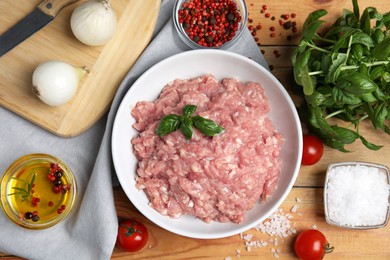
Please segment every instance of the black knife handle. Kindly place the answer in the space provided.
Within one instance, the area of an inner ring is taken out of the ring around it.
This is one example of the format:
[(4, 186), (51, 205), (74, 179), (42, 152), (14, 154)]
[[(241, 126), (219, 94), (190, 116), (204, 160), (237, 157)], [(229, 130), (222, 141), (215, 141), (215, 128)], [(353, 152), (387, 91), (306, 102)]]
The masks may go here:
[(78, 1), (79, 0), (45, 0), (39, 4), (38, 7), (41, 11), (50, 16), (55, 17), (61, 9), (65, 7), (66, 6)]

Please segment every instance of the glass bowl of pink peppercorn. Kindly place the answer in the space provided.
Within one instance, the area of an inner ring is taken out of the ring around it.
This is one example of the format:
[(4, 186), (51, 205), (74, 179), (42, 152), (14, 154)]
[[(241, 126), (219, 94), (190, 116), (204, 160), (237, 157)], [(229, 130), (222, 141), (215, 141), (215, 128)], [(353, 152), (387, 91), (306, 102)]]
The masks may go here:
[(173, 14), (174, 25), (181, 39), (186, 44), (193, 49), (203, 49), (207, 48), (222, 49), (226, 49), (235, 43), (241, 36), (246, 26), (248, 16), (247, 7), (244, 0), (177, 0), (174, 7)]

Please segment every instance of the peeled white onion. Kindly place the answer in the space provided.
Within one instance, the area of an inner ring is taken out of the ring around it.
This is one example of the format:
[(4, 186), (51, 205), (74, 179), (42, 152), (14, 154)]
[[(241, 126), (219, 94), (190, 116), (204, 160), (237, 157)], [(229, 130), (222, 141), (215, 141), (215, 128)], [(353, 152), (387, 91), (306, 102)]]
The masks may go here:
[(109, 0), (90, 0), (75, 8), (71, 16), (70, 23), (72, 31), (76, 38), (86, 45), (94, 46), (98, 46), (103, 45), (109, 41), (113, 37), (116, 27), (117, 20), (116, 15), (112, 9), (110, 5)]
[(33, 73), (32, 79), (33, 89), (34, 94), (38, 96), (40, 100), (47, 104), (51, 106), (59, 106), (64, 104), (72, 98), (76, 92), (81, 76), (85, 74), (86, 70), (81, 68), (76, 68), (69, 64), (61, 61), (54, 60), (45, 62), (37, 66)]

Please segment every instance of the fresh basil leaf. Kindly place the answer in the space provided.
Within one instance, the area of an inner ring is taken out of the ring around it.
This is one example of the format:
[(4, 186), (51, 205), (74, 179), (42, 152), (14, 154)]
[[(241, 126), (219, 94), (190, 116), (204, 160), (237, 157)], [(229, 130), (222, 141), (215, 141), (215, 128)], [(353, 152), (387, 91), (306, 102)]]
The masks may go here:
[(378, 86), (369, 78), (363, 74), (355, 71), (348, 71), (340, 74), (341, 79), (350, 83), (350, 85), (345, 88), (344, 89), (344, 90), (353, 94), (359, 95), (362, 94), (367, 94), (373, 92)]
[(179, 129), (181, 123), (179, 119), (179, 116), (172, 114), (165, 116), (160, 120), (159, 124), (155, 130), (155, 133), (159, 136), (164, 136)]
[(352, 35), (358, 32), (359, 30), (354, 28), (350, 28), (346, 30), (345, 30), (341, 36), (333, 46), (333, 50), (332, 48), (333, 53), (337, 53), (341, 48), (346, 48), (348, 45), (349, 40), (351, 36)]
[(374, 126), (375, 128), (384, 129), (384, 125), (388, 112), (385, 102), (381, 102), (379, 103), (378, 103), (376, 108), (374, 110), (375, 125)]
[(181, 117), (181, 122), (180, 129), (186, 139), (189, 140), (191, 139), (193, 134), (193, 130), (192, 125), (193, 127), (193, 122), (190, 118), (186, 117)]
[(198, 106), (192, 105), (186, 105), (182, 108), (183, 116), (188, 117), (192, 116), (192, 114), (196, 111), (197, 107)]
[(319, 106), (324, 103), (327, 99), (327, 97), (326, 96), (322, 94), (317, 91), (315, 91), (311, 94), (313, 95), (307, 95), (305, 98), (308, 104), (314, 107)]
[(314, 36), (318, 29), (324, 21), (318, 20), (320, 18), (324, 16), (328, 13), (325, 9), (319, 9), (309, 14), (305, 21), (303, 25), (303, 39), (308, 40), (312, 40)]
[(362, 60), (363, 56), (363, 48), (361, 44), (354, 44), (351, 48), (351, 52), (353, 57), (355, 57), (358, 61)]
[(388, 99), (388, 96), (379, 88), (378, 88), (374, 90), (373, 94), (375, 97), (376, 98), (381, 101), (384, 101)]
[(373, 47), (374, 45), (373, 41), (370, 35), (367, 34), (363, 32), (359, 31), (357, 31), (357, 32), (353, 34), (352, 43), (353, 44), (361, 44), (367, 46), (369, 48)]
[(375, 16), (375, 15), (377, 12), (376, 8), (371, 7), (367, 7), (364, 11), (361, 18), (360, 25), (360, 29), (364, 32), (368, 34), (370, 34), (371, 28), (371, 18), (372, 20)]
[(337, 138), (337, 134), (328, 123), (324, 117), (323, 114), (322, 110), (318, 107), (314, 110), (314, 112), (316, 123), (323, 132), (324, 132), (329, 136), (334, 139), (335, 138)]
[(301, 72), (305, 66), (307, 71), (308, 70), (307, 68), (308, 62), (310, 58), (310, 54), (311, 54), (310, 50), (306, 50), (306, 51), (299, 53), (297, 57), (296, 56), (296, 61), (293, 69), (294, 75), (294, 76), (296, 83), (302, 86), (303, 85), (302, 81), (302, 77)]
[(374, 47), (373, 52), (373, 54), (372, 52), (374, 58), (380, 60), (387, 60), (390, 55), (390, 38), (388, 35), (388, 37)]
[(196, 116), (192, 118), (195, 128), (196, 128), (202, 133), (208, 136), (214, 136), (216, 135), (224, 132), (224, 128), (217, 124), (213, 121), (209, 119), (198, 116)]
[(381, 66), (376, 66), (378, 67), (373, 68), (370, 73), (370, 76), (371, 80), (375, 81), (376, 80), (380, 78), (383, 74), (384, 72), (385, 74), (385, 67)]
[(379, 29), (376, 29), (372, 34), (372, 38), (376, 44), (381, 43), (385, 38), (385, 36), (382, 30), (382, 29), (377, 28)]
[(376, 151), (382, 148), (383, 146), (376, 145), (367, 141), (364, 137), (363, 139), (363, 136), (360, 136), (360, 139), (361, 141), (368, 149)]
[(339, 75), (341, 71), (342, 66), (345, 65), (348, 56), (344, 53), (333, 53), (331, 56), (331, 63), (327, 73), (325, 77), (325, 81), (328, 83), (333, 83), (337, 80)]
[(343, 127), (340, 127), (335, 125), (331, 127), (335, 132), (337, 134), (337, 138), (334, 138), (338, 141), (345, 144), (349, 144), (353, 143), (356, 139), (360, 137), (360, 135), (354, 131)]
[(352, 105), (356, 105), (361, 103), (362, 102), (361, 99), (356, 96), (355, 95), (348, 92), (346, 92), (339, 88), (336, 87), (332, 89), (332, 96), (336, 103), (343, 104)]

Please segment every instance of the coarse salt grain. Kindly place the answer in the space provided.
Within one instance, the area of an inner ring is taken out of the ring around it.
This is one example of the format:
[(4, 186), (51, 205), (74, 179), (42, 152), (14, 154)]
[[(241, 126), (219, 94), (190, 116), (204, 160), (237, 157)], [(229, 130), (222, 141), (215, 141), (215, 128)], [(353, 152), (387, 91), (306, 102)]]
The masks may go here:
[(257, 230), (272, 236), (286, 237), (292, 234), (292, 229), (290, 219), (289, 217), (292, 215), (286, 214), (285, 215), (282, 209), (279, 209), (269, 217), (269, 220), (262, 223), (254, 227)]
[(357, 164), (358, 165), (336, 166), (328, 171), (326, 190), (326, 202), (328, 218), (339, 225), (353, 227), (377, 226), (385, 223), (387, 217), (387, 213), (389, 201), (389, 190), (390, 186), (387, 179), (386, 173), (381, 169), (374, 167)]

